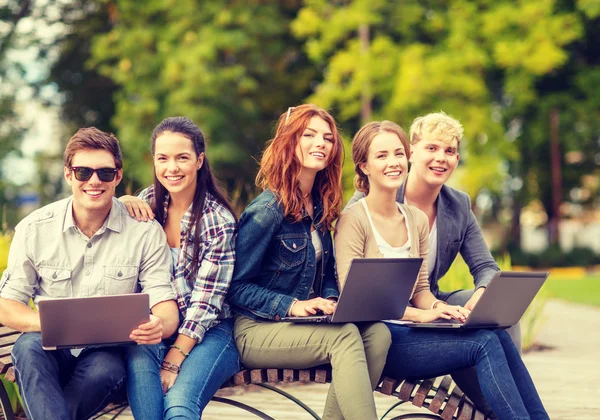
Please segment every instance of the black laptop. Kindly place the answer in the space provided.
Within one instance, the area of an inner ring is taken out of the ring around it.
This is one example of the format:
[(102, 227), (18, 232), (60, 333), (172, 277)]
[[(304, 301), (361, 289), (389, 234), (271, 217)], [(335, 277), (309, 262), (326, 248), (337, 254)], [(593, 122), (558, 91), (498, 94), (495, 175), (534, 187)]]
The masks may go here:
[(45, 350), (67, 349), (91, 346), (102, 346), (134, 343), (129, 337), (132, 330), (149, 319), (149, 295), (142, 293), (131, 294), (76, 298), (50, 299), (41, 300), (38, 304), (41, 324), (42, 346)]
[(517, 272), (503, 271), (497, 273), (486, 288), (483, 294), (464, 323), (454, 319), (449, 320), (441, 319), (431, 322), (423, 323), (399, 321), (406, 326), (417, 328), (507, 328), (518, 323), (549, 275), (549, 272)]
[(280, 320), (297, 323), (341, 323), (371, 321), (402, 318), (416, 282), (423, 258), (363, 258), (352, 260), (343, 289), (337, 302), (335, 312), (331, 315), (317, 315), (301, 317), (285, 317)]

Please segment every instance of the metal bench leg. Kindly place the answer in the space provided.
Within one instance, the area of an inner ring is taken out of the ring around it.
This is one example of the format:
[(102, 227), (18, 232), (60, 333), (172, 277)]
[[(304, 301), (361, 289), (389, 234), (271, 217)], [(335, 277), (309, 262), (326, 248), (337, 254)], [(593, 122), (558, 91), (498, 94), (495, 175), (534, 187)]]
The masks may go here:
[(15, 417), (9, 397), (3, 383), (0, 381), (0, 403), (3, 416), (4, 414), (4, 419), (9, 420), (15, 420)]
[(213, 401), (218, 402), (234, 406), (241, 409), (251, 413), (260, 418), (264, 420), (276, 420), (263, 412), (245, 404), (237, 401), (226, 398), (220, 397), (214, 397), (210, 400)]

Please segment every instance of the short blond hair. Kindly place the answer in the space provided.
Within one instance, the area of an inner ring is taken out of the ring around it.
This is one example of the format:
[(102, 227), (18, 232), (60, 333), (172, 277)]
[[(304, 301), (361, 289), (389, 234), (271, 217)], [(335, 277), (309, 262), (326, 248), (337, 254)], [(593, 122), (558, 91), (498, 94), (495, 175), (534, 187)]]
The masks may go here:
[(414, 120), (410, 128), (410, 141), (412, 145), (417, 143), (427, 134), (442, 142), (449, 143), (456, 139), (458, 148), (464, 134), (464, 130), (459, 121), (445, 113), (441, 112), (428, 114), (424, 116), (418, 117)]

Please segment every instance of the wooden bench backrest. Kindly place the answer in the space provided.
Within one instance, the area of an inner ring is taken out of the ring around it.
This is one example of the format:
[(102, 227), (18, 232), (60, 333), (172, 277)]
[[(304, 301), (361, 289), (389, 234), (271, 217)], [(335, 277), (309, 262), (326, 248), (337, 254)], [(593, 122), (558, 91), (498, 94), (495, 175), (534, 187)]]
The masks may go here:
[(21, 333), (4, 326), (0, 325), (0, 374), (6, 374), (5, 379), (12, 382), (15, 382), (14, 369), (12, 363), (11, 354), (14, 344), (20, 335)]

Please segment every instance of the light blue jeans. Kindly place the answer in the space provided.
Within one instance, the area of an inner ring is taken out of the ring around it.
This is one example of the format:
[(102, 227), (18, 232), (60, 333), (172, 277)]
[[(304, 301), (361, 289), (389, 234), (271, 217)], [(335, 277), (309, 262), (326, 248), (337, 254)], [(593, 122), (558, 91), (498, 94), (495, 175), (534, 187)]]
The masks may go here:
[(184, 362), (174, 384), (165, 395), (163, 392), (160, 377), (160, 366), (174, 339), (164, 340), (160, 344), (147, 346), (131, 346), (127, 358), (127, 366), (128, 372), (127, 389), (129, 401), (134, 418), (146, 420), (179, 419), (199, 419), (205, 407), (222, 384), (240, 369), (239, 355), (232, 334), (233, 321), (229, 319), (207, 331), (202, 342), (194, 347)]

